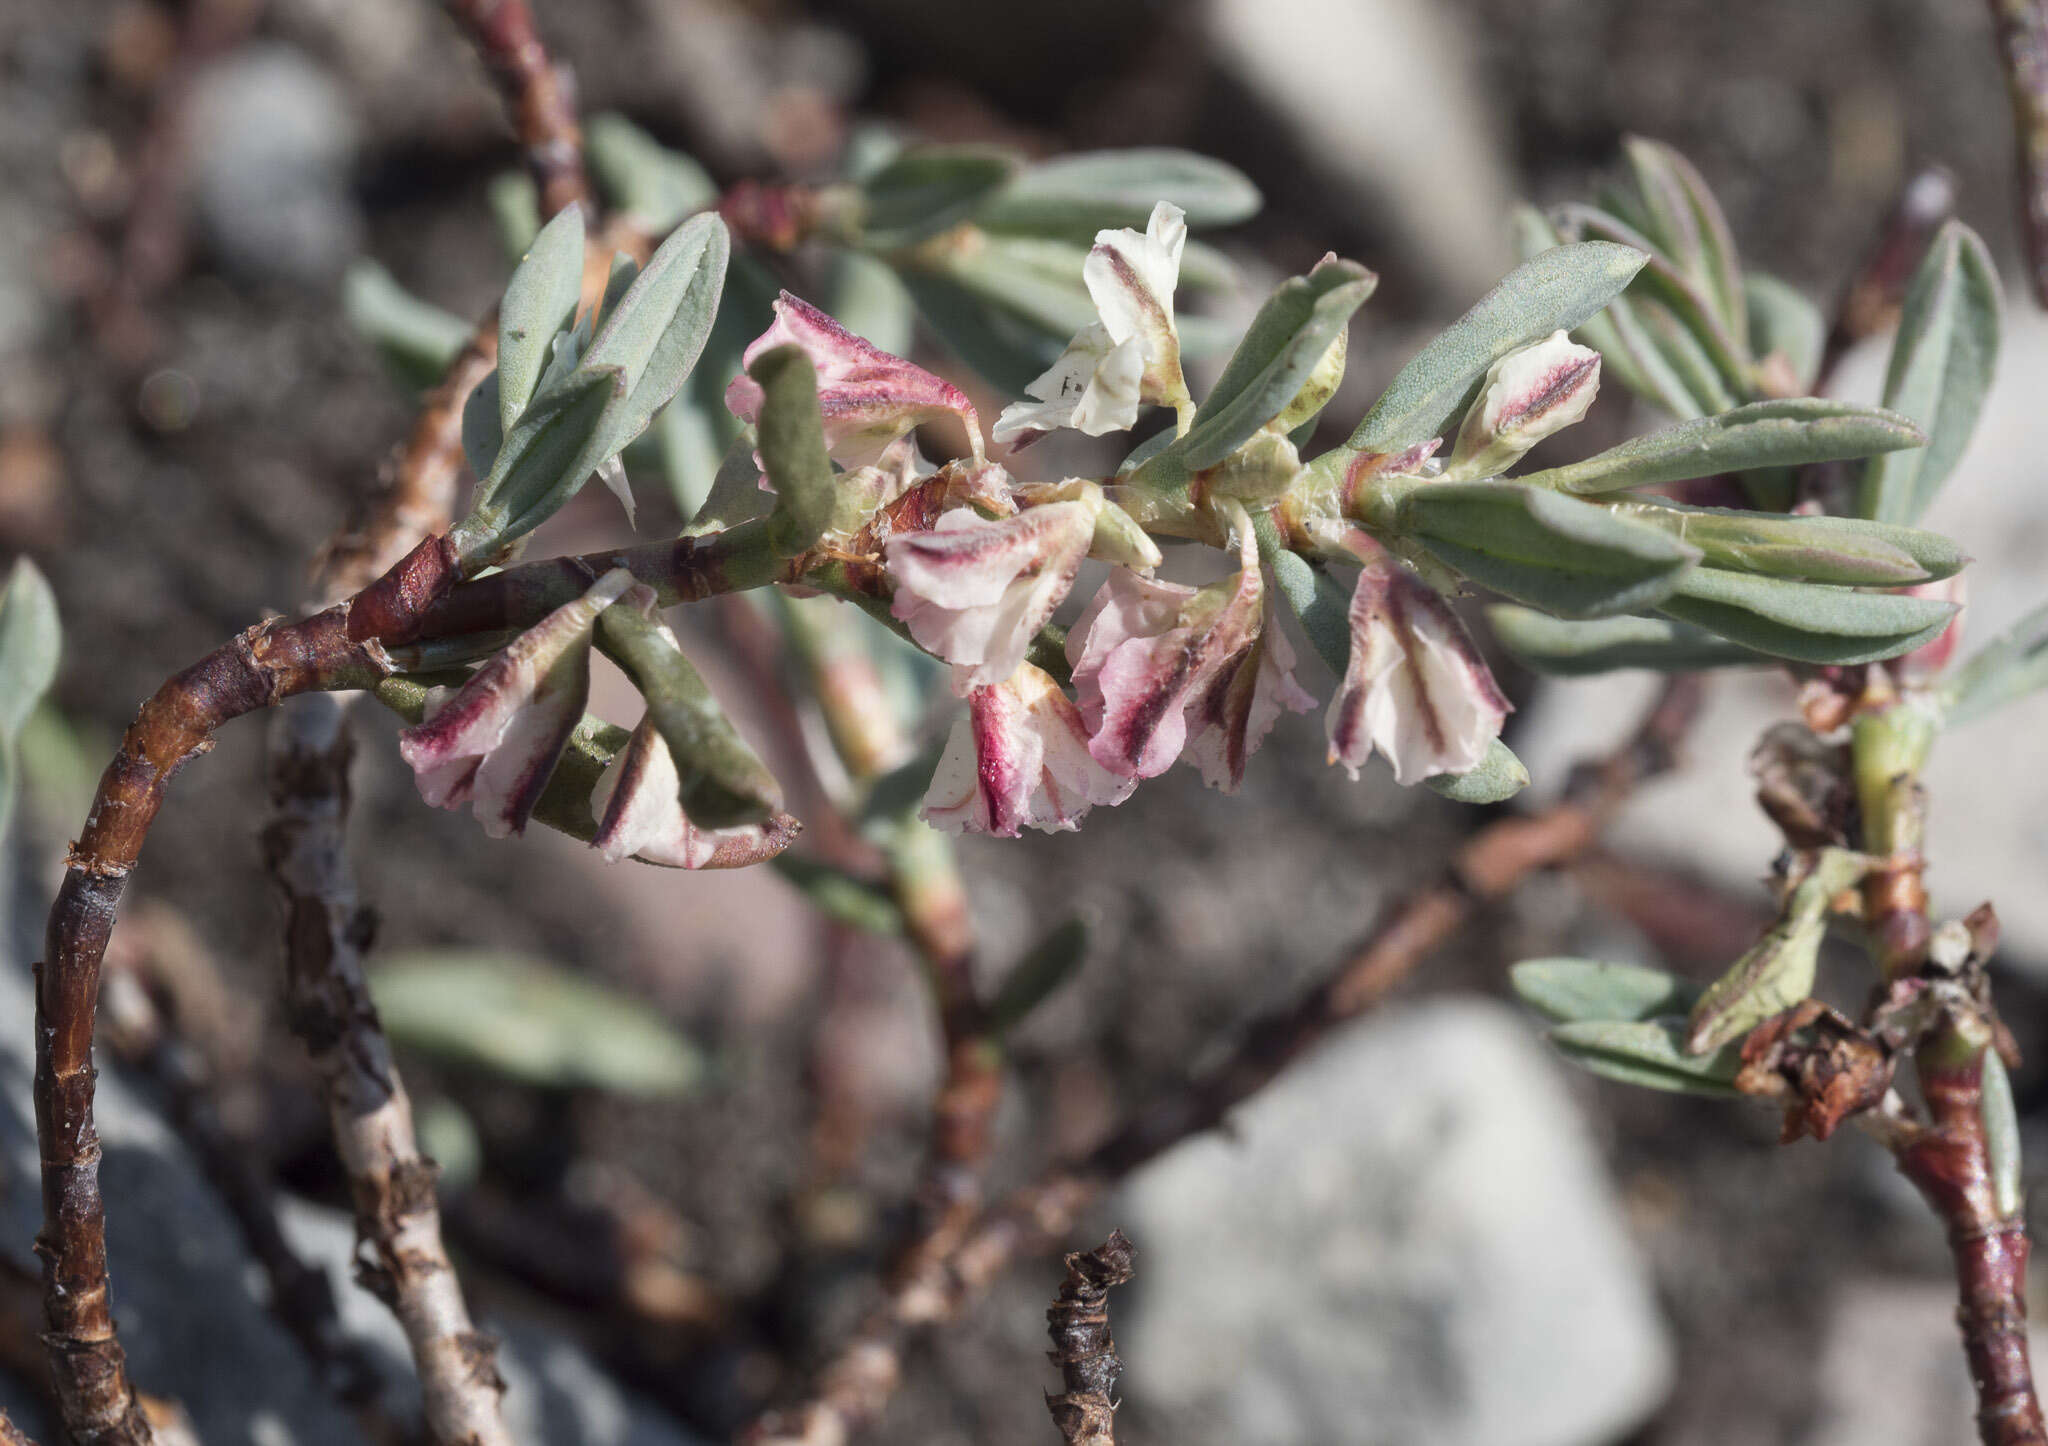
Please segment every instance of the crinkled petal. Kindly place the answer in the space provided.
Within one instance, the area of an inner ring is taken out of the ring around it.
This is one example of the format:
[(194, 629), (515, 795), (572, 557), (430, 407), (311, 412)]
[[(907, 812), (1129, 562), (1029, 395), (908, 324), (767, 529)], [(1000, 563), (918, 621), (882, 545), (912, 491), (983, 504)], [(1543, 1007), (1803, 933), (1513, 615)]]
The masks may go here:
[(1343, 764), (1353, 777), (1376, 749), (1388, 758), (1398, 783), (1409, 784), (1437, 774), (1464, 772), (1478, 765), (1501, 730), (1509, 705), (1460, 622), (1441, 596), (1405, 570), (1391, 563), (1368, 566), (1362, 573), (1350, 609), (1352, 651), (1346, 674), (1327, 714), (1331, 762)]
[(1014, 403), (1002, 412), (991, 435), (996, 441), (1022, 448), (1052, 429), (1077, 428), (1095, 436), (1128, 429), (1137, 419), (1145, 363), (1142, 345), (1135, 337), (1118, 343), (1099, 321), (1083, 328), (1050, 367), (1025, 388), (1033, 401)]
[(1313, 709), (1318, 701), (1294, 680), (1294, 652), (1267, 604), (1259, 636), (1234, 666), (1220, 673), (1188, 708), (1191, 735), (1182, 756), (1199, 768), (1206, 785), (1233, 793), (1241, 784), (1248, 757), (1256, 751), (1284, 711), (1305, 712)]
[(890, 538), (883, 549), (894, 588), (892, 615), (905, 624), (918, 644), (945, 661), (974, 668), (970, 686), (986, 686), (1008, 678), (1065, 595), (1094, 535), (1094, 507), (1084, 502), (1062, 502), (1024, 510), (1013, 517), (990, 521), (963, 507), (943, 515), (934, 530)]
[[(964, 428), (972, 454), (979, 459), (983, 449), (979, 418), (963, 392), (937, 376), (850, 333), (824, 312), (786, 291), (775, 302), (775, 320), (745, 351), (742, 362), (749, 367), (764, 353), (782, 345), (798, 345), (810, 359), (817, 375), (818, 398), (828, 450), (833, 458), (848, 469), (874, 465), (892, 443), (919, 424), (954, 416)], [(744, 371), (728, 387), (725, 401), (734, 415), (748, 422), (758, 421), (763, 391)]]
[(651, 864), (693, 870), (740, 867), (774, 857), (795, 840), (801, 826), (788, 814), (777, 814), (762, 823), (721, 830), (700, 829), (690, 822), (679, 804), (680, 779), (668, 747), (648, 718), (644, 719), (601, 775), (592, 793), (591, 809), (600, 822), (593, 844), (609, 863), (632, 857)]
[(975, 832), (1015, 838), (1026, 826), (1048, 831), (1074, 828), (1090, 806), (1122, 802), (1134, 784), (1103, 769), (1088, 753), (1086, 731), (1074, 706), (1045, 672), (1026, 664), (1002, 685), (974, 689), (969, 700), (969, 716), (956, 724), (927, 793), (921, 815), (934, 826), (948, 832)]
[(1181, 368), (1173, 302), (1186, 235), (1185, 214), (1171, 203), (1161, 202), (1154, 209), (1145, 232), (1123, 229), (1101, 231), (1084, 265), (1084, 280), (1110, 338), (1119, 344), (1136, 340), (1142, 349), (1143, 399), (1173, 405), (1187, 399)]

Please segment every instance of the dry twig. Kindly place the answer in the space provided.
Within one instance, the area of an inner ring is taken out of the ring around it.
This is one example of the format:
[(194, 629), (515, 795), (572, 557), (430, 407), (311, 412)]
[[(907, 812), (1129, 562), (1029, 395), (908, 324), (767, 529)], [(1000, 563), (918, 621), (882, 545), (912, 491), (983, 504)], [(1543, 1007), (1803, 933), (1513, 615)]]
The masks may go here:
[(465, 33), (485, 65), (504, 102), (540, 196), (542, 214), (549, 217), (574, 202), (589, 205), (591, 197), (584, 168), (581, 132), (574, 104), (573, 89), (564, 72), (552, 62), (541, 41), (526, 0), (445, 0), (445, 8)]
[(1123, 1367), (1109, 1329), (1108, 1291), (1129, 1281), (1134, 1274), (1135, 1248), (1120, 1230), (1115, 1230), (1104, 1244), (1087, 1253), (1073, 1253), (1065, 1256), (1066, 1275), (1047, 1315), (1053, 1348), (1048, 1357), (1062, 1369), (1064, 1392), (1046, 1395), (1048, 1410), (1068, 1446), (1114, 1446), (1115, 1388)]

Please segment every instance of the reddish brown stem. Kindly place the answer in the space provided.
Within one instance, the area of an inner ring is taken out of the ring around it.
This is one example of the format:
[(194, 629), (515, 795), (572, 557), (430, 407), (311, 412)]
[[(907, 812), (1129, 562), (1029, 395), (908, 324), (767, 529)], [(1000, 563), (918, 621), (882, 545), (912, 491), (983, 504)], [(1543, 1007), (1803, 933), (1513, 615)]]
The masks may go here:
[(565, 73), (550, 60), (525, 0), (445, 0), (445, 8), (471, 41), (504, 102), (540, 196), (542, 215), (551, 216), (571, 203), (590, 204), (590, 192), (583, 164), (582, 138), (571, 85)]
[(2031, 284), (2038, 303), (2048, 307), (2048, 4), (2041, 0), (1990, 0), (2014, 117), (2018, 199), (2023, 230), (2029, 254)]
[(2026, 1315), (2026, 1266), (2031, 1248), (2022, 1214), (2000, 1211), (1991, 1177), (1983, 1112), (1983, 1075), (1986, 1044), (1965, 1045), (1951, 1028), (1922, 1047), (1917, 1061), (1930, 1124), (1895, 1152), (1900, 1169), (1913, 1182), (1946, 1225), (1957, 1272), (1960, 1302), (1957, 1317), (1977, 1397), (1980, 1439), (1985, 1446), (2044, 1446), (2048, 1437), (2031, 1372)]
[(100, 1151), (93, 1115), (92, 1039), (100, 966), (120, 896), (172, 775), (184, 762), (209, 748), (212, 731), (232, 718), (312, 688), (367, 686), (381, 674), (374, 658), (346, 638), (346, 610), (336, 607), (297, 624), (261, 624), (166, 683), (138, 714), (102, 780), (82, 834), (72, 848), (46, 934), (46, 961), (37, 966), (37, 1062), (34, 1089), (42, 1163), (44, 1224), (36, 1245), (44, 1264), (47, 1345), (61, 1412), (71, 1434), (84, 1445), (145, 1443), (152, 1438), (128, 1379), (111, 1312), (98, 1168)]

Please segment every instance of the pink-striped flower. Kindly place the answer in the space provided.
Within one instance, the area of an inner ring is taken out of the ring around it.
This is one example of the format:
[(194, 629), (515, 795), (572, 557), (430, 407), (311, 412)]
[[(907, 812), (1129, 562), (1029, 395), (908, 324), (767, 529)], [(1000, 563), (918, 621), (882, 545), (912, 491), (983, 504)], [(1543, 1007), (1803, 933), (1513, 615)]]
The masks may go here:
[(773, 858), (792, 843), (802, 827), (791, 815), (778, 813), (760, 824), (717, 830), (700, 828), (690, 822), (680, 804), (680, 778), (669, 749), (649, 719), (644, 719), (603, 772), (592, 794), (591, 808), (600, 825), (592, 843), (609, 863), (632, 857), (647, 863), (689, 870), (738, 868)]
[(1397, 783), (1410, 784), (1437, 774), (1466, 772), (1480, 763), (1499, 734), (1510, 707), (1461, 623), (1441, 595), (1401, 565), (1387, 558), (1369, 563), (1362, 572), (1350, 608), (1351, 651), (1348, 668), (1327, 713), (1330, 762), (1343, 764), (1355, 779), (1376, 748), (1392, 765)]
[[(774, 304), (775, 320), (744, 352), (743, 363), (749, 367), (762, 354), (780, 345), (797, 344), (810, 359), (816, 372), (819, 402), (828, 449), (833, 459), (849, 469), (873, 465), (893, 441), (923, 423), (955, 416), (964, 428), (972, 455), (979, 461), (984, 450), (978, 417), (965, 395), (951, 384), (845, 330), (828, 314), (785, 291)], [(749, 423), (757, 421), (763, 400), (762, 388), (743, 372), (729, 384), (725, 399), (731, 413)]]
[(1481, 396), (1467, 414), (1443, 475), (1446, 480), (1466, 480), (1500, 475), (1545, 437), (1583, 418), (1597, 394), (1602, 360), (1598, 351), (1575, 344), (1562, 329), (1546, 339), (1511, 352), (1490, 368)]
[(414, 770), (417, 786), (429, 805), (455, 809), (468, 802), (490, 837), (521, 834), (588, 701), (592, 633), (599, 614), (634, 584), (631, 573), (614, 568), (581, 598), (558, 608), (478, 669), (459, 690), (437, 689), (429, 696), (425, 721), (399, 735), (400, 754)]
[(1101, 319), (1079, 332), (1059, 359), (1025, 389), (1030, 400), (1007, 407), (994, 428), (993, 439), (1023, 447), (1054, 428), (1072, 428), (1094, 436), (1127, 429), (1136, 422), (1141, 403), (1182, 407), (1191, 403), (1182, 369), (1173, 301), (1186, 237), (1185, 212), (1163, 200), (1155, 208), (1143, 233), (1127, 228), (1101, 230), (1083, 268), (1083, 279)]
[(1000, 685), (975, 688), (969, 695), (969, 716), (956, 724), (929, 786), (920, 815), (939, 830), (1017, 837), (1025, 826), (1047, 831), (1072, 830), (1091, 806), (1119, 804), (1136, 785), (1102, 767), (1089, 753), (1087, 731), (1075, 706), (1044, 671), (1025, 663)]
[(1090, 754), (1112, 772), (1131, 778), (1157, 777), (1185, 753), (1212, 786), (1235, 789), (1246, 761), (1283, 709), (1303, 710), (1314, 703), (1291, 679), (1292, 653), (1265, 606), (1262, 574), (1247, 532), (1238, 573), (1203, 589), (1146, 579), (1118, 569), (1097, 593), (1069, 635), (1068, 649), (1079, 708), (1091, 731)]
[(1029, 508), (1011, 517), (988, 521), (964, 506), (942, 514), (933, 530), (891, 537), (884, 545), (885, 565), (895, 588), (891, 615), (903, 621), (919, 646), (956, 666), (956, 692), (1001, 683), (1017, 669), (1037, 634), (1066, 595), (1093, 539), (1098, 502), (1068, 501)]

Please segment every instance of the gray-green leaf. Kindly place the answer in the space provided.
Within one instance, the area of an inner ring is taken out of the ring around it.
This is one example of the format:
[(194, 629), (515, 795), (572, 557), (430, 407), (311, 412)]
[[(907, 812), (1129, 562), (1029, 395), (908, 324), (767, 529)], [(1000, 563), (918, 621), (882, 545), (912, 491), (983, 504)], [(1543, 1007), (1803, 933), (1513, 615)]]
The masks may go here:
[(1549, 1020), (1563, 1024), (1583, 1022), (1639, 1022), (1688, 1013), (1700, 991), (1696, 983), (1656, 969), (1630, 964), (1601, 962), (1577, 958), (1555, 957), (1529, 960), (1515, 964), (1510, 971), (1511, 986), (1518, 997)]
[(1084, 236), (1101, 228), (1144, 227), (1155, 204), (1163, 199), (1181, 207), (1191, 230), (1232, 225), (1256, 213), (1262, 201), (1258, 190), (1241, 172), (1222, 162), (1186, 151), (1157, 148), (1080, 153), (1036, 164), (1019, 174), (984, 204), (974, 216), (978, 224), (990, 229)]
[(1863, 476), (1861, 510), (1868, 518), (1909, 524), (1919, 519), (1955, 466), (1972, 435), (1991, 381), (2000, 339), (2000, 295), (1996, 273), (1984, 244), (1969, 227), (1951, 219), (1938, 232), (1908, 289), (1883, 391), (1885, 404), (1917, 421), (1928, 433), (1928, 444), (1918, 453), (1886, 456), (1871, 462)]
[(914, 244), (969, 219), (979, 205), (1016, 173), (1019, 162), (1009, 153), (982, 147), (919, 146), (907, 148), (860, 185), (863, 198), (862, 241), (875, 250), (890, 250)]
[(354, 331), (372, 344), (395, 379), (413, 390), (423, 390), (437, 383), (467, 341), (472, 328), (461, 319), (406, 292), (384, 268), (372, 261), (360, 260), (350, 266), (343, 280), (343, 313)]
[(757, 422), (759, 455), (776, 499), (770, 522), (770, 543), (779, 557), (795, 557), (815, 545), (833, 522), (838, 488), (822, 427), (813, 364), (799, 347), (781, 345), (757, 358), (748, 373), (763, 389), (764, 397)]
[(2043, 603), (1988, 643), (1944, 679), (1939, 691), (1947, 725), (1958, 726), (1978, 720), (2010, 702), (2016, 701), (2048, 684), (2048, 605)]
[(1529, 785), (1531, 778), (1526, 766), (1500, 739), (1496, 738), (1489, 743), (1488, 752), (1478, 766), (1463, 773), (1431, 775), (1424, 780), (1433, 791), (1455, 802), (1473, 805), (1487, 805), (1502, 802), (1514, 796)]
[(1684, 1052), (1685, 1020), (1678, 1016), (1639, 1021), (1585, 1021), (1561, 1025), (1549, 1037), (1561, 1053), (1593, 1074), (1623, 1083), (1665, 1091), (1721, 1098), (1740, 1097), (1733, 1083), (1742, 1066), (1740, 1044), (1732, 1044), (1710, 1055), (1694, 1056)]
[(397, 1044), (544, 1089), (592, 1088), (637, 1094), (672, 1095), (690, 1090), (702, 1076), (702, 1059), (696, 1047), (657, 1016), (650, 1006), (554, 965), (520, 956), (459, 949), (402, 954), (371, 973), (371, 992), (386, 1031)]
[(668, 747), (680, 779), (679, 799), (687, 819), (700, 828), (719, 829), (760, 822), (782, 809), (783, 793), (770, 770), (739, 736), (701, 676), (680, 649), (672, 633), (649, 611), (643, 611), (630, 597), (606, 609), (599, 618), (599, 641), (629, 674), (643, 696), (657, 732)]
[(1621, 502), (1613, 508), (1617, 514), (1658, 527), (1701, 549), (1707, 567), (1836, 585), (1896, 587), (1910, 586), (1951, 576), (1970, 561), (1952, 541), (1933, 532), (1859, 519), (1684, 506), (1646, 500)]
[(1615, 515), (1607, 509), (1547, 490), (1494, 481), (1465, 483), (1433, 483), (1417, 487), (1403, 498), (1398, 515), (1400, 530), (1419, 539), (1433, 555), (1483, 586), (1562, 617), (1602, 617), (1652, 606), (1669, 596), (1701, 559), (1699, 550), (1659, 529)]
[(1581, 325), (1628, 285), (1648, 259), (1639, 250), (1604, 242), (1581, 242), (1545, 251), (1515, 269), (1458, 321), (1430, 342), (1402, 370), (1350, 437), (1349, 446), (1365, 451), (1389, 454), (1441, 434), (1452, 418), (1462, 414), (1477, 386), (1494, 363), (1512, 351), (1562, 329), (1568, 331)]
[(1817, 375), (1824, 351), (1827, 323), (1819, 309), (1801, 293), (1773, 275), (1751, 272), (1744, 279), (1751, 352), (1760, 361), (1775, 353), (1785, 358), (1797, 387), (1809, 389)]
[(19, 788), (18, 740), (41, 698), (54, 682), (62, 650), (62, 630), (54, 594), (39, 569), (26, 556), (16, 560), (4, 591), (0, 591), (0, 835), (6, 830)]
[(1881, 409), (1817, 397), (1757, 402), (1643, 436), (1576, 463), (1521, 475), (1517, 481), (1583, 496), (1766, 466), (1789, 466), (1858, 457), (1920, 446), (1926, 437), (1908, 417)]
[(1023, 1023), (1035, 1009), (1077, 975), (1086, 958), (1089, 932), (1084, 921), (1071, 917), (1043, 937), (1004, 977), (988, 1007), (989, 1030), (999, 1038)]
[(607, 112), (590, 118), (585, 127), (585, 148), (594, 176), (615, 205), (654, 234), (665, 232), (689, 215), (710, 206), (717, 198), (717, 185), (693, 158), (665, 147), (620, 114)]
[(1769, 659), (1695, 626), (1666, 618), (1628, 616), (1584, 621), (1566, 621), (1520, 605), (1498, 604), (1486, 609), (1497, 639), (1521, 661), (1540, 672), (1560, 676), (1583, 676), (1623, 669), (1690, 671), (1716, 667), (1761, 665)]
[(1898, 656), (1934, 639), (1947, 625), (1957, 608), (1955, 603), (1890, 593), (1878, 593), (1702, 568), (1692, 572), (1660, 607), (1663, 612), (1760, 652), (1816, 664), (1861, 664)]
[(607, 456), (615, 455), (646, 428), (655, 413), (680, 390), (699, 357), (716, 319), (730, 252), (729, 234), (721, 218), (705, 213), (686, 221), (659, 247), (593, 339), (577, 370), (617, 368), (623, 380), (624, 397), (607, 418)]
[(552, 355), (553, 339), (573, 322), (581, 292), (585, 253), (585, 227), (581, 205), (570, 204), (542, 228), (510, 278), (499, 310), (498, 397), (500, 427), (508, 433), (528, 405)]

